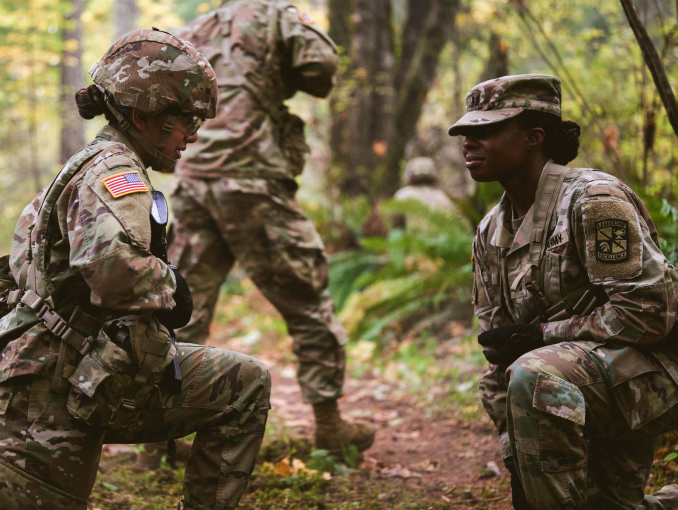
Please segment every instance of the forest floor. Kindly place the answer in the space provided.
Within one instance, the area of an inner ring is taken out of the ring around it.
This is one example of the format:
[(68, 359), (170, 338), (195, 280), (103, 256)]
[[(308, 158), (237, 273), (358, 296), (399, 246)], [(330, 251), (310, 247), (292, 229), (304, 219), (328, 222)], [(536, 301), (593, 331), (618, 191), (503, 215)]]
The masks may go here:
[[(486, 365), (474, 339), (477, 332), (460, 323), (451, 323), (446, 331), (434, 338), (422, 337), (385, 345), (376, 352), (374, 344), (360, 342), (349, 347), (349, 367), (344, 397), (339, 401), (343, 416), (371, 421), (377, 429), (375, 444), (359, 458), (355, 451), (347, 451), (341, 464), (322, 451), (313, 451), (313, 419), (311, 407), (303, 404), (295, 373), (295, 361), (283, 322), (259, 293), (249, 285), (241, 295), (230, 296), (220, 308), (213, 327), (209, 344), (251, 354), (269, 365), (273, 378), (272, 403), (266, 436), (255, 472), (238, 509), (247, 510), (326, 510), (354, 509), (435, 510), (450, 509), (511, 510), (508, 474), (503, 465), (493, 426), (485, 415), (476, 395), (477, 382)], [(105, 445), (99, 474), (88, 508), (104, 510), (140, 510), (173, 509), (182, 493), (183, 463), (163, 464), (163, 470), (140, 472), (134, 465), (136, 447), (129, 445)], [(659, 487), (665, 477), (675, 477), (678, 467), (673, 460), (657, 467), (653, 476)], [(674, 449), (664, 445), (661, 459)]]

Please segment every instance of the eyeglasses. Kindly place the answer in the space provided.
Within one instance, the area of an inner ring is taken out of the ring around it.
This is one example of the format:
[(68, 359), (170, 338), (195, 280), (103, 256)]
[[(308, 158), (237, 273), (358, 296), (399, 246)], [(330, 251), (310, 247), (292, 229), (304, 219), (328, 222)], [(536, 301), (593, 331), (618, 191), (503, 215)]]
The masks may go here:
[(187, 136), (191, 136), (197, 132), (203, 121), (203, 119), (197, 116), (190, 114), (183, 114), (181, 116), (184, 120), (185, 125), (187, 126), (186, 133)]

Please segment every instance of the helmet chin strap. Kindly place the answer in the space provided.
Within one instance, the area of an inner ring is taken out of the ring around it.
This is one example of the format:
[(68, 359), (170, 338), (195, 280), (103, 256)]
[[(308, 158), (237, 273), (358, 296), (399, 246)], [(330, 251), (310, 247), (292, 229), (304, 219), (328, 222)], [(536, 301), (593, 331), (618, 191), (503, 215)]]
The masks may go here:
[(106, 105), (116, 119), (121, 130), (125, 132), (144, 149), (151, 159), (150, 165), (154, 170), (165, 173), (173, 173), (176, 164), (175, 160), (164, 154), (164, 148), (168, 138), (174, 127), (177, 116), (169, 112), (163, 126), (155, 148), (151, 144), (133, 124), (115, 108), (110, 100), (106, 100)]

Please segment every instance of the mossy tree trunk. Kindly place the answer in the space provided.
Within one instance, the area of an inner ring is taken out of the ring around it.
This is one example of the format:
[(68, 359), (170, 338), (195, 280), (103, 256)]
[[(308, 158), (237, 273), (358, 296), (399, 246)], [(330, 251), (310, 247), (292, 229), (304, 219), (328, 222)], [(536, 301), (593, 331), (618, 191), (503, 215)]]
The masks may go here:
[(428, 93), (434, 84), (441, 52), (453, 34), (454, 22), (459, 5), (458, 0), (407, 0), (407, 18), (399, 30), (394, 30), (391, 0), (354, 0), (354, 9), (350, 15), (330, 1), (330, 29), (348, 19), (347, 44), (350, 65), (344, 67), (332, 106), (335, 123), (332, 144), (334, 167), (331, 182), (341, 193), (351, 196), (366, 194), (374, 200), (390, 196), (398, 188), (402, 161), (406, 144), (412, 139)]

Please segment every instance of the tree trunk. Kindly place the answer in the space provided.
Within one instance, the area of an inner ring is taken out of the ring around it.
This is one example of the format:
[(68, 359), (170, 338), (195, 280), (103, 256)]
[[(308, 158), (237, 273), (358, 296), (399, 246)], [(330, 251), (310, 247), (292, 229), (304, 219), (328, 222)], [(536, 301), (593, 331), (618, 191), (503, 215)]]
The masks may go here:
[(399, 188), (401, 164), (406, 145), (414, 136), (419, 118), (428, 93), (433, 86), (437, 73), (440, 55), (446, 43), (451, 40), (456, 15), (459, 5), (458, 0), (408, 0), (408, 16), (403, 33), (401, 62), (397, 64), (396, 95), (392, 120), (394, 129), (388, 144), (388, 150), (376, 173), (375, 194), (380, 197), (389, 197)]
[(137, 9), (136, 0), (117, 0), (115, 6), (115, 20), (114, 18), (115, 36), (116, 39), (136, 28)]
[(408, 0), (408, 15), (402, 30), (402, 43), (397, 51), (392, 21), (392, 0), (355, 0), (352, 17), (348, 5), (330, 0), (330, 33), (339, 39), (347, 39), (350, 46), (351, 67), (342, 74), (341, 85), (333, 95), (332, 106), (334, 116), (332, 146), (334, 175), (332, 177), (340, 192), (349, 196), (368, 195), (375, 201), (392, 195), (399, 185), (400, 170), (406, 144), (412, 139), (427, 95), (435, 80), (441, 51), (453, 32), (458, 0)]
[(84, 137), (84, 125), (77, 113), (74, 96), (77, 91), (84, 86), (82, 67), (82, 25), (81, 18), (84, 8), (85, 0), (68, 0), (71, 10), (64, 20), (64, 28), (62, 32), (62, 39), (63, 45), (60, 68), (61, 73), (60, 88), (61, 129), (60, 160), (63, 165), (73, 154), (81, 149), (85, 142)]
[(495, 32), (492, 32), (490, 36), (489, 45), (489, 57), (480, 78), (481, 82), (508, 75), (509, 73), (508, 46)]
[(349, 144), (348, 135), (349, 131), (346, 107), (349, 89), (345, 84), (349, 76), (348, 54), (350, 50), (352, 38), (351, 15), (354, 9), (354, 0), (328, 0), (329, 24), (328, 34), (338, 47), (340, 62), (335, 88), (329, 99), (331, 120), (329, 144), (331, 148), (331, 172), (327, 177), (331, 188), (338, 189), (347, 172), (348, 150)]
[(394, 99), (394, 36), (391, 23), (391, 0), (357, 0), (355, 28), (351, 55), (353, 67), (352, 77), (354, 83), (352, 97), (349, 107), (348, 126), (349, 151), (348, 156), (349, 187), (343, 191), (351, 195), (362, 194), (370, 195), (373, 188), (374, 172), (387, 150), (394, 133), (393, 117)]
[(621, 0), (624, 11), (640, 47), (646, 64), (650, 71), (674, 132), (678, 137), (678, 104), (668, 79), (665, 68), (657, 51), (645, 28), (639, 18), (636, 12), (631, 0)]

